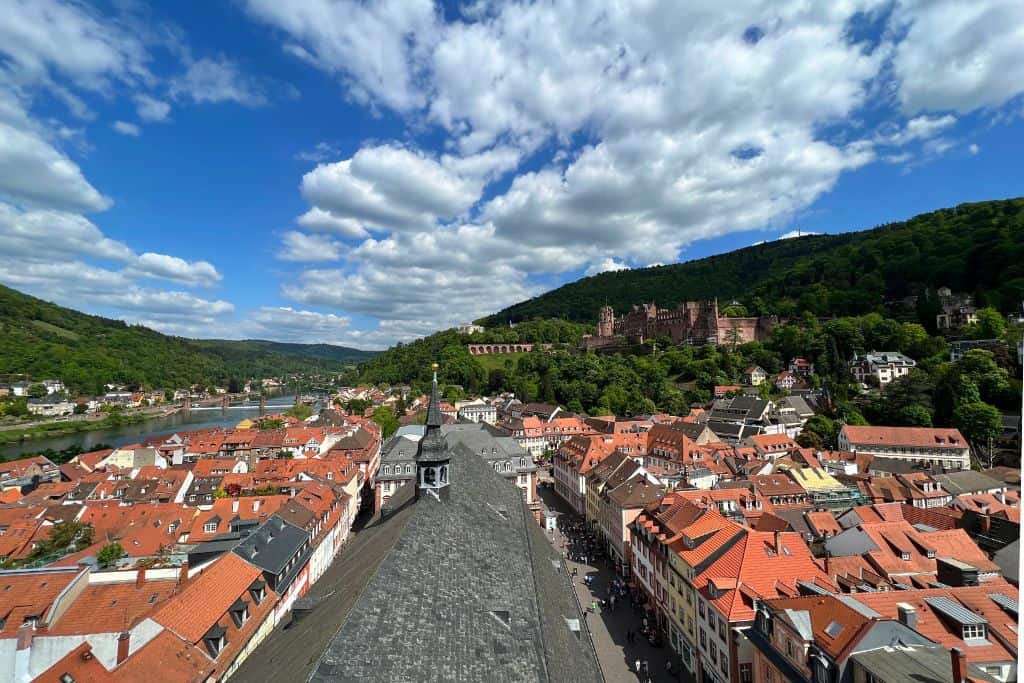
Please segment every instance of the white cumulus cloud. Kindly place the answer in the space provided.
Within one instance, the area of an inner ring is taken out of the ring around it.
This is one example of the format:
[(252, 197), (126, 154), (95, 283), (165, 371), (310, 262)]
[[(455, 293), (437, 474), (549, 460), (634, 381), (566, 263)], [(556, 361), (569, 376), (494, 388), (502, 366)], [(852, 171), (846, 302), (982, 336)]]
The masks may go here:
[(134, 137), (139, 137), (141, 133), (140, 127), (136, 124), (118, 120), (113, 123), (112, 126), (113, 130), (123, 135)]

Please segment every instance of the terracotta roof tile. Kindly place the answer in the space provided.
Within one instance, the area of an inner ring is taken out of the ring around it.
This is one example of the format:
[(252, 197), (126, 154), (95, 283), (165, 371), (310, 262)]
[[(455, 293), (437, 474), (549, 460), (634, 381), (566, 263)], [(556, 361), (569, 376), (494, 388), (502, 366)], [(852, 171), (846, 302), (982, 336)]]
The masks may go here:
[(949, 428), (867, 426), (844, 425), (843, 429), (849, 442), (855, 445), (888, 445), (917, 447), (967, 449), (967, 441), (957, 429)]
[(128, 582), (91, 584), (84, 589), (55, 623), (50, 625), (49, 633), (55, 635), (67, 635), (97, 633), (110, 633), (126, 631), (161, 607), (178, 586), (177, 580), (144, 581), (141, 585), (137, 585), (134, 577)]
[(105, 668), (92, 652), (92, 646), (87, 642), (82, 642), (33, 680), (41, 682), (58, 681), (66, 680), (62, 676), (69, 675), (73, 681), (84, 683), (105, 683), (115, 681), (115, 676)]
[(226, 553), (190, 581), (183, 591), (171, 600), (155, 615), (154, 619), (191, 643), (197, 643), (209, 629), (221, 619), (233, 602), (246, 592), (249, 586), (261, 576), (261, 570), (249, 564), (233, 553)]
[(54, 600), (81, 573), (76, 568), (55, 570), (17, 571), (0, 573), (0, 635), (12, 638), (27, 617), (36, 617), (41, 620), (46, 616)]

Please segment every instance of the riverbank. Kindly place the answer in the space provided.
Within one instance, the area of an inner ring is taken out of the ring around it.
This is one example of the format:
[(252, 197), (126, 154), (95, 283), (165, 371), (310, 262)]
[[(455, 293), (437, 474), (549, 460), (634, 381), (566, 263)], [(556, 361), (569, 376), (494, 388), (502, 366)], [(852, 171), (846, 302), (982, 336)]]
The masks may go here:
[[(77, 446), (85, 451), (102, 446), (115, 447), (137, 442), (154, 434), (170, 434), (176, 431), (218, 428), (233, 428), (241, 419), (258, 417), (260, 413), (259, 403), (242, 406), (233, 406), (229, 409), (193, 409), (190, 414), (178, 409), (168, 414), (167, 410), (150, 409), (156, 411), (148, 415), (122, 414), (120, 421), (112, 421), (108, 418), (80, 424), (76, 422), (48, 423), (42, 431), (23, 440), (22, 436), (33, 431), (25, 426), (0, 425), (0, 461), (15, 459), (47, 451), (59, 452)], [(282, 412), (295, 405), (293, 396), (277, 396), (266, 406), (267, 412)]]
[(101, 420), (84, 420), (38, 424), (28, 427), (19, 427), (0, 431), (0, 446), (24, 441), (64, 436), (93, 431), (107, 430), (125, 425), (141, 423), (151, 419), (164, 417), (166, 413), (145, 413), (113, 414)]

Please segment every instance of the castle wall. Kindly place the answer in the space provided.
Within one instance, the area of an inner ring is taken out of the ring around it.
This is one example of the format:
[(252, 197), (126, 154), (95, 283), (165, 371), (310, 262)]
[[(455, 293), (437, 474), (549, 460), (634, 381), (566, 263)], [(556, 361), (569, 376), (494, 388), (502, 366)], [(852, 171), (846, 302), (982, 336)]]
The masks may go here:
[(717, 300), (682, 302), (673, 309), (660, 309), (653, 303), (632, 306), (631, 310), (616, 319), (611, 307), (601, 307), (596, 338), (606, 339), (615, 336), (625, 337), (630, 343), (639, 343), (657, 336), (669, 336), (674, 344), (731, 343), (731, 332), (734, 327), (739, 335), (738, 343), (763, 340), (769, 335), (774, 323), (770, 318), (725, 318), (719, 317)]

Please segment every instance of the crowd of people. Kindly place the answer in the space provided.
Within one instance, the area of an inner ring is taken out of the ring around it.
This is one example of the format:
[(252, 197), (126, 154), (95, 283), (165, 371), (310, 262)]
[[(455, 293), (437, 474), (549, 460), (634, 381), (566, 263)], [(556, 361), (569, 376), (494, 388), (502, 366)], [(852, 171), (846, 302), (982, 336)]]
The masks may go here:
[[(645, 615), (644, 595), (620, 576), (613, 577), (602, 590), (593, 586), (596, 572), (588, 573), (585, 569), (581, 577), (579, 567), (572, 567), (571, 574), (573, 581), (579, 581), (588, 588), (594, 599), (588, 605), (584, 605), (584, 617), (588, 618), (605, 610), (613, 612), (622, 605), (626, 605), (639, 616), (640, 627), (636, 630), (630, 629), (626, 631), (626, 644), (634, 644), (643, 640), (653, 647), (661, 647), (662, 639), (654, 625)], [(558, 527), (561, 534), (561, 548), (566, 558), (574, 563), (595, 567), (605, 563), (612, 567), (608, 554), (595, 533), (587, 527), (583, 520), (563, 514), (558, 521)], [(646, 683), (655, 679), (648, 661), (639, 657), (628, 662), (640, 682)], [(675, 679), (671, 659), (665, 662), (665, 671), (671, 679)]]

